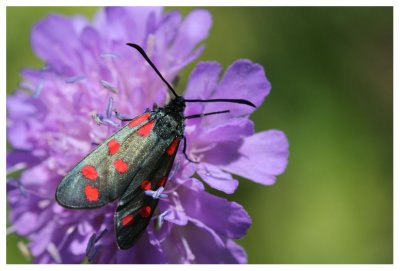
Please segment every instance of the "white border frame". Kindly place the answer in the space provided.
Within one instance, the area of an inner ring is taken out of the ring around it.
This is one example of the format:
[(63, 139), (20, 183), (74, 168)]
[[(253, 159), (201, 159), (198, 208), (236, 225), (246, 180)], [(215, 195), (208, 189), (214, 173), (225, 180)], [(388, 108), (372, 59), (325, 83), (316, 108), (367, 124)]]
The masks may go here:
[[(400, 227), (399, 218), (399, 199), (400, 187), (398, 183), (400, 171), (399, 156), (400, 146), (396, 137), (400, 137), (400, 127), (399, 123), (400, 113), (400, 109), (396, 105), (400, 107), (400, 97), (396, 91), (400, 83), (399, 74), (398, 70), (400, 59), (399, 54), (395, 52), (399, 47), (399, 33), (395, 31), (400, 29), (399, 6), (398, 1), (380, 0), (338, 0), (334, 1), (330, 0), (322, 1), (310, 0), (302, 1), (290, 0), (280, 1), (276, 0), (262, 1), (258, 0), (248, 1), (241, 1), (233, 0), (229, 1), (207, 0), (200, 1), (190, 0), (191, 1), (177, 0), (165, 1), (155, 0), (138, 1), (132, 0), (97, 0), (84, 3), (84, 6), (105, 6), (109, 5), (118, 6), (130, 6), (134, 5), (143, 6), (153, 6), (157, 5), (170, 6), (287, 6), (394, 6), (394, 55), (394, 89), (393, 97), (394, 135), (393, 140), (394, 162), (393, 166), (394, 172), (393, 195), (394, 229), (393, 241), (394, 245), (393, 258), (394, 263), (385, 265), (362, 265), (358, 264), (334, 265), (312, 265), (308, 264), (300, 265), (249, 265), (245, 266), (239, 265), (229, 265), (229, 269), (236, 270), (241, 270), (244, 268), (256, 269), (283, 270), (293, 269), (300, 270), (336, 270), (340, 268), (342, 270), (400, 270), (399, 257), (399, 231)], [(3, 106), (1, 113), (1, 131), (3, 135), (3, 145), (6, 141), (6, 65), (6, 6), (82, 6), (82, 0), (41, 0), (40, 3), (35, 3), (31, 0), (4, 0), (0, 2), (0, 35), (1, 73), (2, 93), (1, 98)], [(4, 180), (3, 185), (3, 199), (1, 202), (1, 212), (0, 216), (2, 229), (0, 249), (0, 270), (19, 270), (25, 267), (24, 265), (6, 265), (6, 183)], [(194, 265), (190, 266), (182, 265), (147, 265), (139, 268), (163, 268), (163, 270), (184, 269), (204, 270), (204, 268), (219, 268), (215, 265)], [(6, 149), (4, 144), (0, 157), (2, 165), (2, 176), (6, 176)], [(29, 270), (53, 270), (55, 266), (49, 265), (29, 265)], [(118, 265), (118, 269), (123, 270), (131, 270), (137, 268), (130, 265)], [(99, 265), (89, 265), (91, 269), (104, 270), (105, 266)], [(60, 265), (56, 267), (65, 270), (69, 270), (72, 266), (64, 265)], [(86, 265), (76, 265), (73, 267), (82, 270), (89, 267)]]

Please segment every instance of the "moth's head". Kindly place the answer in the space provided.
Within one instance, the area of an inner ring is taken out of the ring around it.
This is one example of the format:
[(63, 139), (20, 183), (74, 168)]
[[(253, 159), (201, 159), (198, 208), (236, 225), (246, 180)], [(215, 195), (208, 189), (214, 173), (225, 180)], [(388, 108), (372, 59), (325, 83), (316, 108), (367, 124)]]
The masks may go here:
[(185, 108), (185, 101), (183, 97), (182, 96), (178, 96), (171, 100), (170, 103), (166, 106), (168, 107), (172, 110), (176, 112), (183, 112)]

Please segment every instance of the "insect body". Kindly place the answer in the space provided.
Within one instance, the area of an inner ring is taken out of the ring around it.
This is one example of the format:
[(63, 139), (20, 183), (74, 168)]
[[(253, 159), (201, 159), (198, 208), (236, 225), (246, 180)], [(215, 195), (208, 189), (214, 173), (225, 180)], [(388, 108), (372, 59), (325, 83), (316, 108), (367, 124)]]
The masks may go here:
[(169, 88), (176, 97), (164, 107), (153, 109), (129, 121), (127, 125), (122, 128), (106, 140), (80, 162), (63, 178), (56, 191), (56, 200), (64, 207), (76, 209), (98, 208), (119, 198), (114, 217), (115, 231), (119, 248), (126, 249), (131, 247), (148, 225), (156, 207), (162, 190), (166, 183), (180, 143), (184, 138), (184, 154), (186, 147), (186, 142), (184, 136), (184, 119), (194, 118), (229, 112), (228, 110), (188, 116), (183, 115), (186, 102), (232, 102), (254, 106), (250, 101), (235, 99), (189, 100), (177, 95), (172, 87), (163, 77), (142, 49), (137, 44), (127, 44), (138, 50)]

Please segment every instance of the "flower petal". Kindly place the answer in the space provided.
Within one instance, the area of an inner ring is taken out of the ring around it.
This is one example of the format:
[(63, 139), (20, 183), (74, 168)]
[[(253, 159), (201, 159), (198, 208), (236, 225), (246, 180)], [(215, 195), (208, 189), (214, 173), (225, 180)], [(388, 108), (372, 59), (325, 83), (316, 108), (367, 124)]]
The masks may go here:
[[(209, 97), (214, 89), (216, 88), (222, 68), (218, 62), (212, 61), (202, 62), (198, 63), (192, 72), (188, 80), (188, 84), (185, 91), (184, 95), (186, 99), (205, 99)], [(191, 103), (188, 103), (189, 106)]]
[(162, 7), (107, 7), (96, 14), (94, 22), (95, 27), (100, 31), (106, 35), (111, 42), (121, 42), (124, 44), (128, 42), (135, 43), (144, 46), (145, 44), (145, 39), (147, 35), (149, 20), (150, 19), (158, 21), (162, 11)]
[(161, 51), (167, 50), (165, 49), (170, 46), (177, 34), (182, 18), (180, 12), (176, 11), (171, 11), (167, 13), (166, 13), (161, 20), (160, 24), (155, 33), (154, 32), (154, 37), (157, 49)]
[(218, 197), (203, 191), (194, 191), (187, 189), (181, 193), (182, 206), (184, 206), (186, 215), (189, 217), (190, 221), (196, 220), (201, 221), (204, 225), (217, 233), (217, 234), (227, 238), (242, 238), (245, 234), (251, 223), (251, 219), (243, 207), (235, 202), (231, 202), (223, 198)]
[(202, 179), (213, 188), (224, 192), (228, 194), (233, 193), (236, 189), (238, 185), (238, 181), (232, 178), (231, 174), (225, 172), (221, 170), (217, 167), (210, 164), (202, 163), (198, 166), (197, 172)]
[(31, 152), (22, 150), (16, 150), (10, 153), (7, 153), (7, 170), (10, 168), (14, 167), (15, 165), (19, 164), (23, 166), (21, 169), (28, 167), (32, 167), (36, 165), (40, 162), (40, 159), (39, 159), (33, 155), (32, 154)]
[(193, 220), (186, 226), (184, 230), (178, 226), (174, 227), (171, 233), (171, 237), (163, 244), (165, 248), (164, 253), (167, 260), (171, 263), (185, 263), (208, 264), (230, 264), (244, 262), (242, 257), (238, 257), (238, 248), (227, 242), (227, 241), (220, 238), (213, 231), (213, 230), (205, 226), (197, 220)]
[(79, 50), (78, 35), (78, 30), (76, 26), (82, 27), (84, 23), (80, 22), (79, 24), (73, 23), (76, 19), (80, 21), (85, 20), (81, 17), (76, 17), (73, 19), (58, 15), (51, 15), (40, 21), (33, 27), (31, 39), (32, 47), (36, 54), (46, 62), (50, 64), (54, 68), (61, 74), (72, 75), (78, 74), (76, 63), (79, 63), (78, 50)]
[(148, 235), (144, 234), (138, 241), (135, 246), (128, 250), (119, 250), (116, 254), (116, 263), (123, 264), (127, 264), (132, 263), (143, 264), (166, 263), (163, 255), (160, 250), (155, 247), (150, 243)]
[(187, 15), (180, 27), (176, 38), (172, 46), (169, 51), (170, 54), (175, 56), (178, 61), (179, 61), (187, 57), (197, 44), (207, 37), (212, 21), (210, 13), (205, 10), (199, 9), (193, 11)]
[(252, 121), (246, 118), (237, 118), (221, 123), (217, 122), (213, 125), (212, 120), (203, 120), (202, 124), (207, 121), (211, 122), (212, 127), (207, 127), (199, 140), (203, 140), (207, 142), (207, 144), (239, 140), (250, 135), (254, 134), (254, 125)]
[(21, 150), (28, 150), (32, 149), (33, 145), (30, 141), (29, 138), (30, 131), (29, 130), (28, 124), (27, 124), (23, 122), (18, 122), (13, 125), (13, 129), (6, 130), (8, 134), (7, 137), (9, 141), (14, 147), (15, 148)]
[(224, 170), (241, 176), (258, 183), (269, 185), (273, 184), (276, 178), (275, 176), (283, 173), (288, 162), (288, 154), (289, 156), (288, 148), (289, 146), (287, 138), (283, 132), (276, 130), (270, 130), (263, 132), (257, 133), (250, 137), (245, 138), (243, 144), (240, 148), (239, 151), (242, 155), (237, 159), (226, 165), (221, 166)]
[[(210, 98), (216, 99), (217, 98), (244, 99), (249, 100), (258, 107), (260, 106), (264, 99), (269, 93), (271, 86), (265, 75), (264, 69), (261, 65), (253, 63), (249, 60), (237, 60), (227, 70), (217, 89)], [(253, 107), (239, 104), (224, 104), (222, 109), (222, 103), (208, 103), (206, 109), (208, 112), (217, 111), (225, 108), (231, 110), (230, 114), (222, 114), (217, 117), (221, 119), (234, 116), (241, 116), (247, 114), (249, 114), (255, 110)]]
[(227, 240), (226, 247), (231, 251), (233, 256), (237, 261), (238, 263), (242, 264), (246, 264), (247, 262), (247, 254), (245, 250), (240, 246), (232, 240)]

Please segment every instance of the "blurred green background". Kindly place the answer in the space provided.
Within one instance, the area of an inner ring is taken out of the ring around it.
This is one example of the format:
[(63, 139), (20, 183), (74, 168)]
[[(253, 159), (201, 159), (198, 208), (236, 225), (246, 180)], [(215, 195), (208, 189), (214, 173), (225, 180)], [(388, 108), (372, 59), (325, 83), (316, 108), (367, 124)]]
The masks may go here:
[[(214, 23), (209, 37), (205, 42), (207, 48), (199, 60), (217, 60), (226, 67), (238, 58), (248, 58), (263, 65), (272, 84), (272, 91), (261, 108), (252, 116), (258, 131), (273, 128), (284, 130), (290, 140), (290, 160), (286, 171), (273, 186), (262, 186), (242, 179), (236, 194), (227, 197), (244, 205), (254, 221), (245, 238), (239, 242), (248, 252), (249, 263), (393, 263), (393, 101), (393, 9), (389, 7), (284, 7), (224, 8), (210, 8)], [(20, 79), (19, 72), (22, 67), (41, 67), (42, 63), (33, 54), (29, 41), (31, 27), (39, 19), (51, 12), (67, 14), (82, 14), (92, 17), (97, 9), (92, 7), (7, 7), (7, 93), (14, 91)], [(7, 238), (7, 263), (27, 263), (16, 247), (16, 242), (22, 238), (10, 234)], [(193, 63), (182, 72), (182, 78), (186, 78), (193, 68)], [(176, 8), (187, 14), (192, 8)]]

